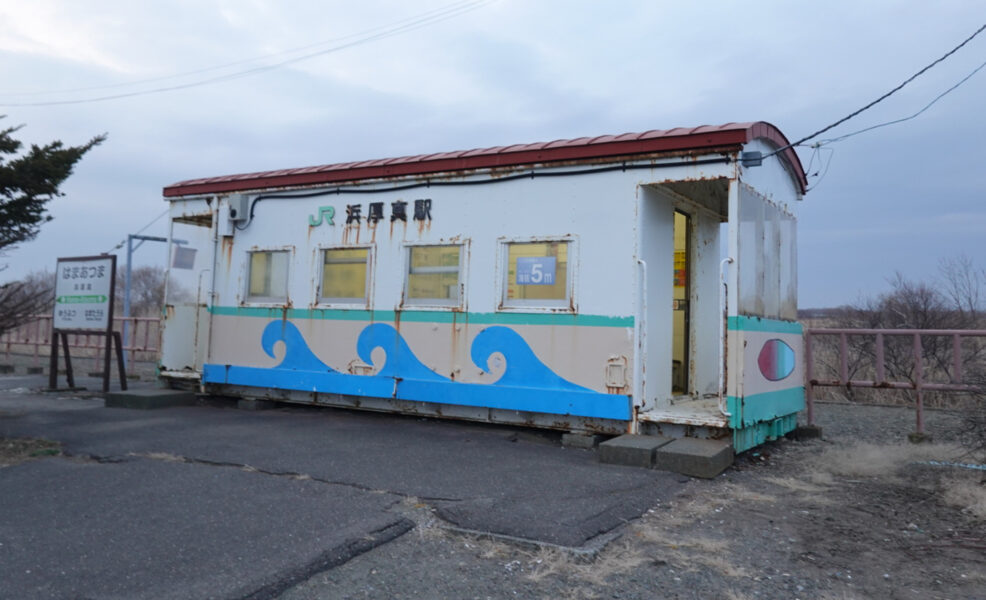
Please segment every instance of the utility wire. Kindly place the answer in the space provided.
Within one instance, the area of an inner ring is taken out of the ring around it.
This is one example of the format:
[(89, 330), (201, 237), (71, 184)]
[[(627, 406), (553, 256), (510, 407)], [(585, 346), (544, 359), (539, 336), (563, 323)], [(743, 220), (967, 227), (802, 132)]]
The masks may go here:
[[(137, 235), (141, 233), (146, 230), (155, 223), (168, 213), (169, 209), (165, 209), (164, 211), (140, 229), (133, 235)], [(113, 251), (122, 248), (127, 242), (127, 238), (124, 238), (122, 241), (109, 250), (102, 254), (108, 254)]]
[(4, 97), (25, 96), (40, 96), (58, 94), (67, 94), (118, 88), (183, 78), (190, 76), (217, 71), (240, 65), (253, 63), (281, 56), (288, 55), (355, 38), (397, 26), (411, 21), (415, 21), (438, 13), (442, 14), (474, 4), (477, 0), (457, 0), (459, 1), (383, 25), (371, 28), (355, 33), (277, 52), (222, 64), (169, 75), (112, 84), (57, 90), (52, 90), (9, 92), (2, 93)]
[[(834, 157), (834, 149), (823, 147), (816, 147), (814, 152), (819, 153), (819, 171), (815, 171), (814, 175), (809, 175), (809, 177), (813, 177), (817, 176), (819, 178), (814, 183), (805, 190), (806, 193), (816, 189), (825, 178), (827, 174), (832, 161)], [(829, 153), (828, 158), (824, 163), (824, 168), (822, 165), (822, 158), (819, 152), (827, 150)]]
[(768, 158), (795, 146), (798, 146), (851, 119), (887, 98), (933, 67), (945, 60), (964, 46), (986, 29), (986, 24), (984, 24), (971, 35), (955, 47), (936, 60), (929, 64), (894, 88), (868, 104), (837, 121), (797, 141), (780, 148), (764, 156), (764, 158)]
[(859, 134), (879, 128), (907, 121), (915, 118), (924, 112), (942, 98), (960, 86), (964, 83), (979, 71), (986, 67), (986, 62), (984, 62), (957, 83), (939, 95), (918, 111), (909, 116), (875, 125), (833, 138), (821, 140), (812, 146), (820, 146), (840, 141)]
[(465, 14), (491, 3), (489, 0), (484, 0), (451, 10), (439, 15), (422, 18), (410, 23), (393, 27), (380, 33), (368, 36), (357, 40), (268, 65), (260, 66), (229, 74), (188, 83), (145, 90), (83, 99), (52, 101), (13, 103), (0, 103), (0, 106), (18, 107), (64, 105), (89, 103), (145, 95), (191, 88), (221, 82), (265, 72), (309, 59), (411, 31)]

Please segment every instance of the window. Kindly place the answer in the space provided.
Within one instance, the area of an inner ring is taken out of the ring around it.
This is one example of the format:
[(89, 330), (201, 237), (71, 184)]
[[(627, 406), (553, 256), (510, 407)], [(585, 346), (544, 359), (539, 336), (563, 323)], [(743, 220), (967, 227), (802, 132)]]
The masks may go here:
[(503, 259), (506, 265), (504, 271), (506, 278), (502, 287), (502, 307), (511, 308), (569, 308), (571, 304), (571, 276), (569, 259), (571, 242), (567, 240), (547, 240), (534, 242), (504, 242)]
[(288, 251), (256, 251), (249, 254), (248, 301), (255, 302), (287, 302), (288, 267), (289, 257)]
[(319, 301), (323, 303), (334, 304), (358, 304), (365, 305), (367, 301), (368, 280), (370, 257), (370, 248), (366, 247), (358, 248), (330, 248), (323, 251), (321, 282)]
[(442, 306), (458, 307), (462, 304), (460, 268), (462, 249), (462, 245), (417, 245), (408, 247), (408, 263), (405, 296), (405, 305)]

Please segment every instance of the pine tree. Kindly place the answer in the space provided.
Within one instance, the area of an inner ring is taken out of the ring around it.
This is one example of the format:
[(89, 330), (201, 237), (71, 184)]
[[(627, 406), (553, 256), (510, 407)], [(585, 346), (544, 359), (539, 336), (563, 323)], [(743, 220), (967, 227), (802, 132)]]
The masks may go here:
[(53, 219), (46, 211), (47, 202), (62, 194), (59, 189), (63, 182), (71, 175), (73, 168), (86, 152), (106, 139), (105, 134), (92, 138), (86, 145), (65, 147), (61, 141), (54, 141), (42, 146), (32, 145), (29, 151), (21, 153), (22, 143), (12, 136), (22, 125), (0, 130), (0, 256), (17, 244), (33, 239), (38, 233), (42, 224)]
[[(38, 233), (42, 224), (53, 219), (46, 211), (47, 202), (62, 194), (59, 189), (62, 184), (71, 174), (74, 166), (89, 150), (106, 139), (105, 134), (94, 137), (84, 145), (67, 147), (57, 140), (42, 146), (32, 145), (28, 151), (21, 153), (22, 143), (13, 136), (22, 126), (0, 129), (0, 257), (19, 243), (33, 239)], [(0, 284), (0, 333), (28, 321), (34, 315), (44, 310), (51, 302), (51, 290), (45, 278), (29, 277), (22, 281)], [(7, 265), (0, 265), (1, 272)]]

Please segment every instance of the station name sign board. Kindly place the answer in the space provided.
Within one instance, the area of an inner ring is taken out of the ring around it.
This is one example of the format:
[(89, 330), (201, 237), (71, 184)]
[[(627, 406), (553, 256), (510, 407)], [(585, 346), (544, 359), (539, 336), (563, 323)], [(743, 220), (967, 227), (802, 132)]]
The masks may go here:
[(58, 258), (56, 272), (54, 314), (54, 329), (80, 329), (105, 330), (109, 328), (112, 316), (113, 288), (115, 280), (115, 255), (106, 256), (63, 258)]

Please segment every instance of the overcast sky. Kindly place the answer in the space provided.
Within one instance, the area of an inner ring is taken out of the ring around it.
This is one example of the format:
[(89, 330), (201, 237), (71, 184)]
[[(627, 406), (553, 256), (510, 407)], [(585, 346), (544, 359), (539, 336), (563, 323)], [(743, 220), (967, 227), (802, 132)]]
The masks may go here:
[[(339, 1), (233, 0), (88, 1), (2, 0), (0, 4), (0, 114), (7, 114), (0, 126), (26, 125), (17, 135), (25, 142), (79, 144), (105, 131), (110, 138), (84, 158), (49, 209), (54, 218), (38, 237), (2, 258), (9, 266), (0, 281), (54, 266), (56, 257), (101, 253), (151, 222), (165, 210), (161, 187), (188, 178), (498, 145), (761, 119), (775, 124), (793, 141), (831, 123), (884, 94), (986, 24), (986, 4), (978, 1), (695, 2), (531, 0)], [(986, 267), (986, 72), (984, 68), (917, 118), (826, 145), (812, 161), (812, 148), (798, 150), (815, 186), (798, 206), (801, 307), (836, 306), (885, 291), (895, 270), (915, 279), (933, 280), (940, 259), (965, 254)], [(887, 100), (820, 138), (829, 138), (914, 113), (986, 62), (986, 32)], [(40, 106), (28, 103), (75, 101), (193, 84), (213, 78), (213, 83), (101, 101)], [(164, 244), (147, 244), (137, 252), (136, 263), (164, 262)], [(144, 230), (147, 235), (166, 235), (164, 218)], [(321, 51), (317, 56), (268, 69), (256, 69)]]

